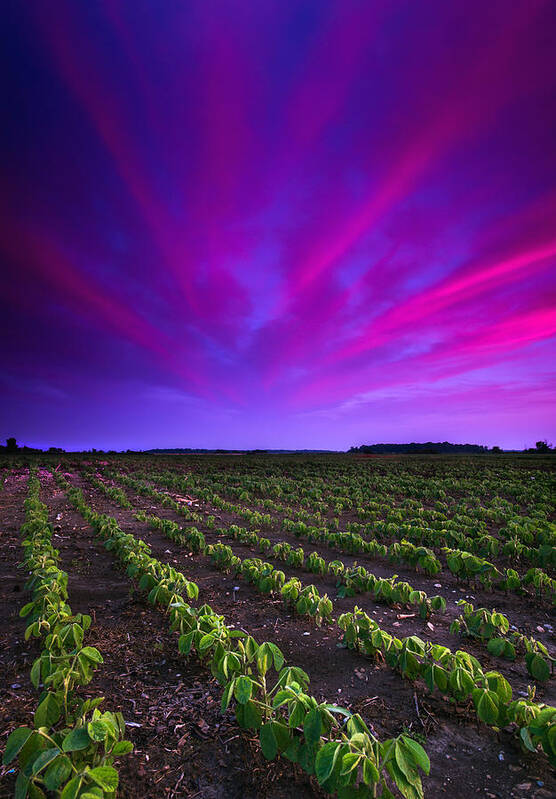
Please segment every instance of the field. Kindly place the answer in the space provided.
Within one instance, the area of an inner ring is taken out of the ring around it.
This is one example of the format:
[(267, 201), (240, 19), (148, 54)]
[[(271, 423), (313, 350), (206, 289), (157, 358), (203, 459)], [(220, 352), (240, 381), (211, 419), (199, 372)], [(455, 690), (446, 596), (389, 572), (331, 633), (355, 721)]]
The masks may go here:
[(554, 611), (556, 600), (556, 526), (553, 459), (539, 456), (426, 457), (304, 456), (250, 456), (46, 455), (42, 461), (6, 460), (1, 464), (0, 736), (5, 753), (0, 796), (98, 796), (147, 797), (264, 797), (376, 796), (525, 797), (548, 799), (556, 794), (556, 713)]

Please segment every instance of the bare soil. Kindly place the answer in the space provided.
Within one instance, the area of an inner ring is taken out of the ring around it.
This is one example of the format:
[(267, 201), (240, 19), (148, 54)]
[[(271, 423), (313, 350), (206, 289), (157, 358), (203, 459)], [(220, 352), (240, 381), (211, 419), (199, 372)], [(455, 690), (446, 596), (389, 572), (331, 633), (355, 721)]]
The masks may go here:
[[(239, 729), (232, 713), (220, 714), (220, 687), (194, 659), (185, 660), (177, 651), (177, 638), (169, 633), (165, 616), (148, 605), (81, 517), (73, 509), (48, 473), (42, 472), (42, 500), (48, 504), (64, 569), (69, 573), (69, 600), (73, 610), (90, 613), (94, 620), (86, 642), (99, 648), (105, 661), (87, 688), (87, 695), (105, 695), (105, 709), (120, 709), (130, 726), (127, 735), (135, 744), (134, 754), (120, 760), (120, 796), (140, 799), (164, 797), (261, 797), (265, 799), (323, 796), (316, 783), (295, 766), (283, 760), (267, 763), (251, 735)], [(122, 509), (75, 472), (67, 478), (80, 487), (93, 509), (114, 516), (123, 529), (148, 542), (155, 557), (171, 563), (200, 586), (199, 602), (207, 602), (231, 624), (249, 631), (258, 641), (271, 640), (280, 646), (289, 663), (301, 666), (310, 674), (312, 694), (360, 712), (381, 739), (405, 731), (422, 736), (431, 761), (431, 776), (423, 780), (426, 797), (449, 795), (454, 799), (472, 796), (548, 799), (556, 794), (554, 775), (544, 757), (523, 752), (509, 731), (496, 732), (478, 723), (467, 707), (456, 707), (440, 696), (427, 694), (422, 685), (409, 683), (386, 666), (370, 662), (355, 652), (338, 647), (338, 632), (334, 626), (317, 628), (307, 619), (289, 613), (278, 600), (260, 595), (253, 587), (215, 569), (208, 558), (191, 553), (133, 518), (133, 511)], [(0, 496), (0, 662), (3, 678), (0, 685), (0, 739), (3, 743), (13, 728), (30, 720), (37, 701), (28, 676), (37, 648), (36, 642), (23, 642), (24, 621), (17, 616), (26, 599), (23, 589), (25, 575), (15, 569), (20, 557), (18, 529), (22, 525), (27, 472), (11, 473)], [(300, 571), (297, 576), (333, 596), (336, 614), (357, 604), (373, 614), (383, 626), (398, 635), (417, 634), (454, 647), (454, 637), (446, 633), (450, 618), (433, 617), (434, 632), (418, 618), (398, 619), (399, 610), (377, 604), (362, 596), (337, 600), (332, 582)], [(524, 606), (517, 596), (495, 605), (522, 626), (532, 629), (548, 617), (548, 610)], [(517, 691), (528, 682), (520, 662), (502, 668), (499, 659), (489, 659), (485, 648), (472, 649), (465, 640), (461, 646), (473, 652), (483, 663), (503, 671)], [(440, 581), (449, 600), (463, 595), (444, 573), (440, 580), (395, 569), (401, 577), (431, 593), (444, 593), (430, 584)], [(127, 492), (135, 510), (142, 509), (185, 524), (183, 519), (146, 498)], [(14, 776), (2, 769), (0, 798), (12, 796)], [(231, 541), (232, 549), (243, 557), (255, 554), (248, 548)], [(545, 701), (553, 702), (553, 681), (544, 689)], [(210, 542), (215, 533), (198, 524)], [(333, 560), (334, 554), (322, 547), (322, 555)], [(289, 576), (298, 572), (279, 564)], [(275, 540), (289, 538), (280, 531)], [(476, 606), (484, 600), (474, 594)], [(385, 575), (393, 571), (384, 563)], [(380, 573), (375, 560), (372, 571)], [(354, 560), (341, 554), (343, 562)]]

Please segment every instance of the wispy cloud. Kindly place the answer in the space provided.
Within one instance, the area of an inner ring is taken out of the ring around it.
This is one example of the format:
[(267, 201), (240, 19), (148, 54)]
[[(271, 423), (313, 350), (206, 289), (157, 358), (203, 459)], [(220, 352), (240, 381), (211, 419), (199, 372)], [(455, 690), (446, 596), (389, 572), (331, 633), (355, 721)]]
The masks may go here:
[(395, 413), (401, 425), (431, 421), (430, 408), (444, 406), (439, 418), (450, 437), (450, 407), (459, 425), (476, 425), (476, 407), (496, 425), (503, 412), (520, 414), (528, 396), (538, 409), (529, 417), (554, 429), (546, 399), (553, 383), (545, 367), (555, 355), (556, 177), (553, 136), (556, 59), (546, 31), (553, 25), (553, 5), (545, 0), (510, 4), (496, 0), (488, 8), (477, 0), (432, 1), (418, 8), (404, 2), (339, 2), (220, 4), (217, 10), (202, 0), (144, 8), (139, 16), (131, 2), (81, 5), (62, 0), (53, 5), (22, 4), (9, 12), (13, 41), (6, 54), (17, 83), (17, 106), (0, 132), (7, 158), (0, 245), (9, 273), (6, 283), (6, 372), (15, 376), (1, 402), (13, 409), (16, 390), (23, 425), (43, 399), (71, 397), (123, 419), (126, 401), (158, 436), (186, 422), (206, 436), (212, 413), (234, 445), (254, 430), (270, 445), (312, 436), (304, 445), (328, 445), (333, 422), (343, 420), (353, 436), (365, 426), (365, 413), (390, 431)]

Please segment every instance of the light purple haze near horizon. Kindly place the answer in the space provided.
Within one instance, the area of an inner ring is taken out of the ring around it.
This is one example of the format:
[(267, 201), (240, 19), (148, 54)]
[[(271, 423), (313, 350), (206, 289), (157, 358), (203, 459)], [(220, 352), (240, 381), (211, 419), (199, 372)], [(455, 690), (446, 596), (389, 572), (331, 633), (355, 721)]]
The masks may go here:
[(478, 2), (315, 0), (311, 2), (171, 2), (107, 0), (102, 2), (9, 2), (2, 37), (10, 114), (0, 134), (4, 154), (0, 245), (4, 266), (3, 361), (0, 376), (0, 437), (16, 436), (21, 444), (71, 448), (225, 447), (234, 448), (345, 448), (358, 443), (446, 440), (521, 448), (555, 436), (556, 275), (556, 5), (543, 0)]

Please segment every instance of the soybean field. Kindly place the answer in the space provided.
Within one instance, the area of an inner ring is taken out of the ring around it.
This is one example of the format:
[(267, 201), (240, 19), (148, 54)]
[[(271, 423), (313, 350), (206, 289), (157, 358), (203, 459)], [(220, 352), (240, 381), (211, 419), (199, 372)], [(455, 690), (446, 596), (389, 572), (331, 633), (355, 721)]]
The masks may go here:
[(264, 797), (354, 797), (549, 798), (556, 795), (556, 682), (555, 677), (556, 531), (554, 458), (537, 455), (433, 456), (295, 455), (85, 455), (46, 454), (42, 460), (9, 458), (0, 463), (1, 600), (0, 605), (0, 738), (3, 756), (0, 797), (153, 797)]

